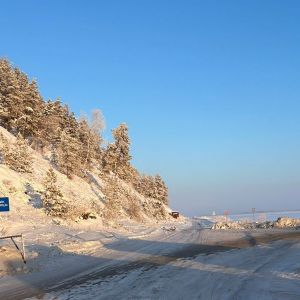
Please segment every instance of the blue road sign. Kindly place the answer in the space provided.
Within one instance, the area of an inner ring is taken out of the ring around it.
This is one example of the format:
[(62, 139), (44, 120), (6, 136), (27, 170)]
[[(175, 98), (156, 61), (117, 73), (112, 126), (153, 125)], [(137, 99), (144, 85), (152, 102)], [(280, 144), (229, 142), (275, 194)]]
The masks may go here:
[(9, 211), (9, 198), (7, 197), (0, 197), (0, 212), (5, 212)]

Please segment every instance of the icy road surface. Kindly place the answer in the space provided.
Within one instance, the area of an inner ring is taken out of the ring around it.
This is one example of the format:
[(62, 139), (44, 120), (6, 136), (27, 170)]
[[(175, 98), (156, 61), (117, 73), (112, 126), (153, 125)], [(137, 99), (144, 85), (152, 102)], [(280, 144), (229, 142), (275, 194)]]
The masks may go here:
[(215, 231), (201, 228), (198, 222), (194, 222), (188, 225), (181, 225), (174, 232), (170, 231), (160, 230), (145, 237), (125, 238), (119, 238), (107, 243), (92, 256), (80, 255), (64, 255), (49, 267), (35, 273), (19, 276), (3, 278), (0, 283), (0, 299), (22, 299), (26, 298), (47, 300), (52, 299), (64, 300), (71, 299), (228, 299), (300, 299), (300, 231), (262, 230), (237, 232), (227, 231)]

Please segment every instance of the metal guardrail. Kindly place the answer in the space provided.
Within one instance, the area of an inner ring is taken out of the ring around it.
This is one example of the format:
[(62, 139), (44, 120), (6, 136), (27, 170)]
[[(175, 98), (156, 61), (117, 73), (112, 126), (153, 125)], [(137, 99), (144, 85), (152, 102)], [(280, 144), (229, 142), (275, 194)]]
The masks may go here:
[[(26, 259), (25, 248), (24, 243), (23, 234), (19, 234), (21, 235), (13, 235), (0, 237), (0, 240), (7, 239), (11, 239), (11, 240), (15, 246), (18, 251), (20, 252), (22, 259), (25, 265), (26, 263)], [(21, 238), (22, 248), (22, 250), (20, 249), (18, 245), (14, 239), (15, 238)]]

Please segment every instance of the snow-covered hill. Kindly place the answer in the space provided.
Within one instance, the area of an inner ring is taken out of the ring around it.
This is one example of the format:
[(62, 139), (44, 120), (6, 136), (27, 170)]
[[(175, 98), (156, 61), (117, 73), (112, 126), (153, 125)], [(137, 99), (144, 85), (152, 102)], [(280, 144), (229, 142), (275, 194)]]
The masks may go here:
[[(118, 191), (122, 197), (122, 201), (111, 219), (104, 218), (103, 213), (107, 201), (105, 193), (110, 187), (108, 182), (100, 178), (96, 171), (89, 173), (89, 178), (85, 179), (75, 176), (71, 179), (56, 170), (57, 183), (65, 199), (73, 206), (69, 218), (63, 219), (55, 218), (47, 215), (42, 205), (41, 196), (45, 176), (51, 165), (46, 156), (31, 149), (33, 160), (33, 173), (19, 173), (0, 163), (0, 197), (10, 197), (10, 212), (0, 212), (0, 224), (1, 235), (11, 235), (23, 233), (25, 237), (26, 248), (30, 259), (40, 255), (50, 257), (58, 254), (64, 249), (83, 249), (80, 251), (88, 251), (99, 246), (99, 238), (95, 243), (89, 238), (76, 238), (81, 233), (86, 232), (88, 236), (101, 232), (100, 237), (110, 236), (118, 234), (136, 234), (140, 236), (152, 230), (162, 222), (171, 218), (168, 214), (169, 208), (156, 200), (143, 197), (129, 184), (119, 179), (116, 181)], [(13, 246), (6, 241), (1, 241), (0, 250), (5, 253), (0, 262), (0, 274), (30, 271), (22, 262)], [(0, 126), (0, 131), (12, 145), (16, 138), (6, 130)], [(136, 211), (133, 215), (130, 209), (133, 203)], [(42, 249), (47, 249), (47, 252), (37, 249), (43, 245)], [(39, 243), (38, 247), (32, 246)]]
[[(31, 150), (33, 158), (33, 173), (19, 173), (12, 170), (4, 164), (0, 164), (0, 190), (1, 196), (9, 196), (11, 205), (10, 217), (19, 216), (21, 217), (26, 215), (26, 218), (40, 214), (47, 219), (42, 206), (41, 197), (41, 193), (43, 190), (43, 184), (47, 171), (52, 167), (47, 156)], [(102, 213), (107, 203), (107, 199), (105, 192), (110, 188), (109, 181), (101, 179), (96, 171), (88, 173), (88, 177), (84, 179), (76, 176), (70, 179), (65, 175), (55, 170), (57, 178), (57, 184), (63, 195), (65, 200), (73, 206), (73, 216), (76, 221), (80, 221), (80, 217), (87, 218), (96, 218), (98, 223), (103, 223)], [(168, 218), (169, 208), (162, 203), (153, 199), (146, 198), (141, 195), (129, 184), (119, 179), (115, 179), (114, 182), (119, 193), (122, 197), (122, 202), (118, 208), (116, 215), (118, 216), (117, 220), (124, 218), (134, 218), (135, 216), (130, 215), (130, 205), (134, 202), (137, 212), (137, 221), (143, 222), (151, 222), (160, 219)], [(0, 127), (0, 131), (8, 140), (12, 145), (16, 138), (3, 128)], [(158, 204), (161, 212), (161, 216), (154, 210)]]

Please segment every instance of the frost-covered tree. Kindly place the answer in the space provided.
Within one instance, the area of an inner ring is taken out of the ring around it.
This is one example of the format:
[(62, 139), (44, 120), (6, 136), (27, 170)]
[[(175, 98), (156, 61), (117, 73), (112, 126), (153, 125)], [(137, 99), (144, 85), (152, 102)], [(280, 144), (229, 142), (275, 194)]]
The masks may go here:
[(168, 189), (165, 183), (159, 174), (154, 177), (155, 189), (155, 194), (156, 194), (154, 198), (159, 200), (165, 204), (168, 205)]
[(43, 183), (43, 187), (44, 189), (41, 196), (43, 206), (48, 214), (52, 216), (59, 217), (63, 217), (68, 211), (68, 206), (66, 202), (63, 197), (63, 195), (57, 185), (57, 177), (53, 169), (51, 168), (50, 168), (47, 173)]
[(94, 109), (92, 112), (92, 119), (90, 125), (91, 129), (94, 133), (95, 134), (101, 137), (101, 133), (105, 127), (105, 122), (104, 117), (101, 110), (97, 109)]
[(130, 162), (131, 158), (130, 153), (130, 141), (128, 133), (128, 128), (126, 124), (120, 124), (117, 128), (113, 130), (114, 143), (109, 144), (104, 152), (102, 159), (102, 167), (105, 172), (111, 171), (116, 174), (119, 178), (123, 179), (127, 179), (130, 174), (131, 169)]
[(133, 181), (133, 185), (136, 190), (141, 194), (148, 198), (150, 198), (158, 200), (167, 205), (168, 205), (168, 189), (165, 183), (159, 175), (153, 176), (141, 175), (137, 174), (134, 179)]
[(63, 116), (65, 112), (61, 103), (58, 99), (54, 101), (47, 101), (44, 106), (41, 115), (41, 119), (40, 134), (39, 134), (42, 145), (44, 147), (55, 144), (60, 140), (60, 136), (62, 131)]
[(118, 178), (114, 176), (110, 176), (106, 178), (106, 181), (104, 187), (103, 192), (106, 198), (106, 204), (104, 209), (103, 214), (106, 219), (113, 220), (117, 220), (120, 209), (122, 207), (121, 202), (121, 195), (118, 180)]
[(117, 161), (118, 159), (117, 154), (116, 147), (115, 143), (109, 143), (106, 148), (103, 154), (102, 159), (102, 170), (106, 173), (112, 172), (116, 173), (117, 167)]
[(53, 144), (51, 148), (51, 152), (50, 161), (51, 165), (57, 169), (58, 169), (59, 163), (57, 151), (56, 147)]
[(90, 170), (92, 166), (93, 160), (95, 159), (96, 155), (95, 141), (95, 137), (92, 132), (86, 120), (81, 120), (79, 123), (79, 129), (78, 134), (79, 132), (79, 138), (82, 144), (81, 151), (81, 159), (83, 163), (83, 168), (87, 170)]
[(39, 93), (37, 85), (35, 81), (30, 81), (25, 73), (21, 72), (18, 68), (14, 68), (7, 59), (0, 59), (0, 125), (8, 129), (8, 130), (21, 133), (26, 138), (31, 138), (38, 134), (40, 113), (44, 103)]
[(5, 164), (5, 162), (10, 151), (10, 149), (8, 141), (0, 131), (0, 163)]
[(57, 149), (58, 159), (58, 170), (64, 174), (71, 179), (75, 175), (80, 175), (82, 172), (81, 156), (80, 155), (81, 146), (78, 140), (75, 138), (66, 130), (62, 132), (59, 144)]
[(100, 146), (102, 142), (101, 132), (104, 127), (104, 120), (102, 114), (100, 110), (94, 110), (92, 113), (92, 118), (90, 122), (87, 117), (82, 117), (79, 122), (79, 126), (78, 131), (79, 139), (81, 143), (81, 157), (84, 170), (91, 170), (94, 161), (100, 159), (101, 155), (101, 150)]
[(31, 151), (27, 141), (23, 138), (21, 134), (18, 134), (14, 143), (10, 147), (8, 140), (3, 137), (3, 134), (1, 138), (2, 146), (1, 150), (4, 163), (14, 170), (21, 173), (32, 173), (32, 167), (33, 159)]
[(34, 80), (30, 82), (27, 76), (23, 73), (17, 69), (16, 72), (20, 87), (20, 92), (22, 96), (22, 111), (20, 116), (14, 120), (14, 125), (18, 132), (20, 132), (24, 137), (29, 139), (36, 144), (38, 140), (40, 132), (41, 124), (41, 114), (43, 110), (44, 103), (39, 93), (37, 84)]
[(9, 130), (13, 129), (13, 121), (21, 116), (22, 106), (21, 104), (22, 100), (22, 95), (18, 81), (15, 71), (7, 59), (0, 59), (0, 125), (8, 129)]
[[(87, 171), (92, 171), (95, 163), (100, 164), (101, 174), (105, 177), (116, 175), (115, 177), (133, 185), (138, 192), (146, 197), (159, 200), (160, 204), (168, 202), (168, 190), (160, 176), (142, 176), (131, 166), (130, 143), (127, 124), (120, 124), (113, 132), (114, 141), (108, 144), (106, 148), (101, 148), (102, 142), (101, 132), (104, 127), (104, 119), (100, 110), (93, 110), (91, 118), (77, 119), (67, 106), (58, 99), (45, 101), (39, 93), (37, 82), (28, 78), (28, 76), (5, 59), (0, 59), (0, 124), (15, 136), (19, 135), (15, 143), (9, 144), (4, 137), (0, 138), (1, 146), (0, 150), (1, 162), (20, 172), (30, 172), (32, 161), (30, 147), (35, 149), (46, 155), (51, 151), (51, 163), (54, 168), (70, 177), (76, 175), (88, 178)], [(111, 200), (110, 205), (115, 204)]]

